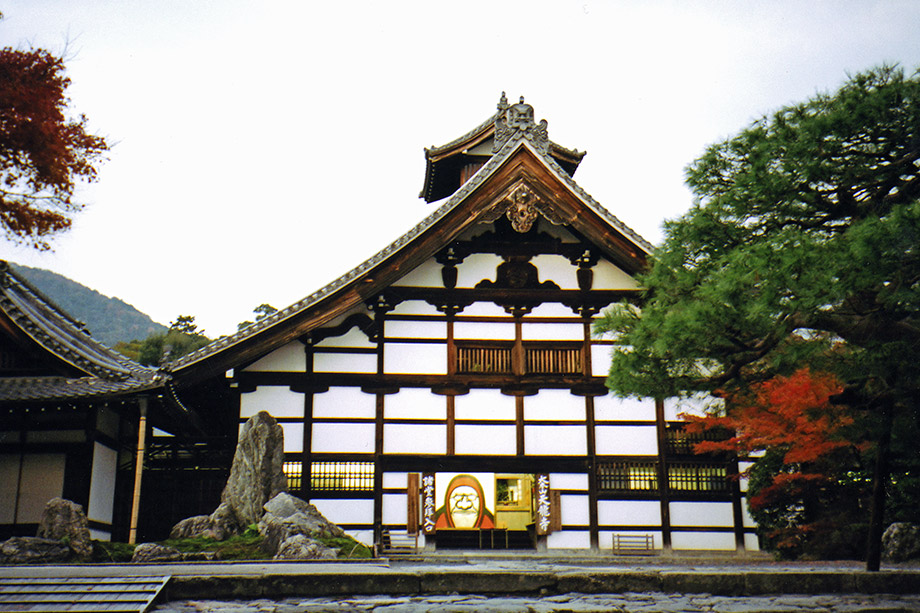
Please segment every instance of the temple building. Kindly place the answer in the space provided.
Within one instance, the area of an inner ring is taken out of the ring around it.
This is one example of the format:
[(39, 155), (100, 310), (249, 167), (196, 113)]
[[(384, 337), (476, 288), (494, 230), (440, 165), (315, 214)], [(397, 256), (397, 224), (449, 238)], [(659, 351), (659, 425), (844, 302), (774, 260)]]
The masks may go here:
[[(445, 145), (428, 149), (422, 197), (431, 204), (431, 214), (381, 252), (308, 297), (165, 367), (176, 404), (198, 413), (213, 438), (232, 436), (241, 423), (261, 410), (272, 414), (285, 429), (286, 471), (291, 492), (315, 504), (328, 518), (368, 544), (378, 542), (383, 532), (415, 534), (426, 548), (609, 549), (616, 535), (650, 535), (655, 550), (756, 550), (758, 541), (745, 505), (745, 486), (734, 458), (693, 455), (694, 438), (683, 432), (676, 403), (653, 399), (619, 399), (604, 387), (613, 341), (592, 336), (592, 319), (613, 303), (641, 300), (635, 275), (645, 267), (652, 246), (577, 185), (573, 177), (585, 154), (550, 141), (546, 121), (535, 122), (533, 108), (524, 102), (509, 103), (503, 93), (496, 112), (475, 129)], [(191, 479), (205, 467), (219, 477), (223, 460), (194, 459), (204, 442), (173, 437), (173, 448), (188, 464), (167, 461), (145, 473), (141, 509), (153, 507), (170, 521), (181, 519), (163, 485)], [(170, 437), (160, 436), (153, 443), (167, 449)]]

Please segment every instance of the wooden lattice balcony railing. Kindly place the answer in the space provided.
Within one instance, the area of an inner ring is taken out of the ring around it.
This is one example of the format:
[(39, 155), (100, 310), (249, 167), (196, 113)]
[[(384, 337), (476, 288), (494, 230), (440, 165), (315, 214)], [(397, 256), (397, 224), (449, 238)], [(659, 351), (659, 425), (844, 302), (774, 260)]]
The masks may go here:
[(526, 373), (543, 374), (580, 374), (582, 370), (582, 352), (581, 347), (529, 347), (525, 345), (525, 369)]
[(457, 372), (461, 374), (505, 374), (513, 372), (512, 355), (512, 344), (498, 345), (457, 345)]
[[(374, 491), (374, 462), (311, 462), (310, 486), (313, 491), (330, 491), (343, 492)], [(292, 474), (286, 470), (290, 484)]]
[(671, 491), (727, 493), (730, 489), (726, 466), (722, 465), (695, 463), (678, 463), (669, 465), (668, 470), (669, 487)]
[(461, 374), (511, 374), (516, 372), (526, 374), (550, 374), (577, 375), (583, 373), (583, 349), (580, 343), (559, 344), (535, 343), (526, 342), (519, 346), (516, 353), (514, 342), (504, 341), (458, 343), (456, 347), (456, 373)]
[(652, 492), (658, 492), (658, 472), (657, 463), (653, 461), (625, 461), (601, 463), (597, 467), (598, 487), (603, 492), (633, 492), (637, 491)]

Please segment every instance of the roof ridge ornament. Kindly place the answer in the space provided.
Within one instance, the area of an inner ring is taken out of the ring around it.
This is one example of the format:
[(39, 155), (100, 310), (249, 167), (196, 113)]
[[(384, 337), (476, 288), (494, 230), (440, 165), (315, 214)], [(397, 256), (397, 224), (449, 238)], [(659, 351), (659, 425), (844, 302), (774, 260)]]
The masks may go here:
[(531, 141), (541, 153), (547, 154), (549, 147), (548, 128), (548, 122), (543, 118), (538, 125), (534, 119), (534, 110), (532, 106), (525, 103), (524, 95), (520, 97), (519, 103), (509, 106), (505, 92), (504, 91), (497, 106), (498, 110), (495, 121), (495, 136), (493, 146), (493, 153), (497, 152), (510, 140), (519, 134)]

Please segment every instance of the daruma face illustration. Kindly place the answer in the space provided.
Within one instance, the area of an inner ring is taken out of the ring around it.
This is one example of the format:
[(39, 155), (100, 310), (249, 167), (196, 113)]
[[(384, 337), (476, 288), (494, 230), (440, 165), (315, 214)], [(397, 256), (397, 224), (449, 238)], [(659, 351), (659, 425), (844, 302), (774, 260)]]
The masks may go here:
[(481, 484), (473, 477), (469, 475), (457, 475), (450, 481), (445, 497), (445, 508), (448, 512), (449, 525), (459, 528), (470, 528), (478, 526), (482, 517), (483, 501), (483, 492)]

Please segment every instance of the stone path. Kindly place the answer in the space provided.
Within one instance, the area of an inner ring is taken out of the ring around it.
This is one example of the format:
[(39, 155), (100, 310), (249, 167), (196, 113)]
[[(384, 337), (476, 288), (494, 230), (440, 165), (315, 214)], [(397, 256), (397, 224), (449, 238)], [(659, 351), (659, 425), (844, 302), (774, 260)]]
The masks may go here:
[(326, 613), (536, 613), (567, 612), (578, 613), (639, 612), (785, 613), (864, 612), (882, 613), (897, 612), (920, 612), (920, 595), (873, 595), (851, 594), (821, 595), (786, 595), (751, 597), (726, 597), (701, 594), (627, 593), (610, 595), (567, 594), (543, 597), (491, 597), (471, 595), (455, 595), (414, 597), (372, 596), (345, 598), (292, 598), (281, 600), (227, 601), (191, 600), (168, 602), (154, 609), (162, 613)]

